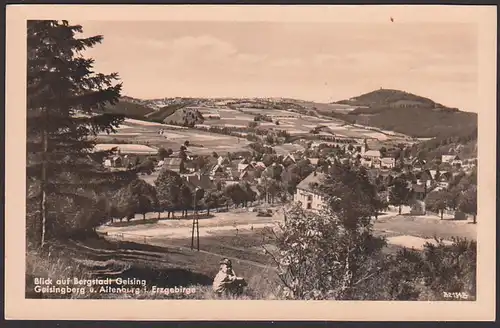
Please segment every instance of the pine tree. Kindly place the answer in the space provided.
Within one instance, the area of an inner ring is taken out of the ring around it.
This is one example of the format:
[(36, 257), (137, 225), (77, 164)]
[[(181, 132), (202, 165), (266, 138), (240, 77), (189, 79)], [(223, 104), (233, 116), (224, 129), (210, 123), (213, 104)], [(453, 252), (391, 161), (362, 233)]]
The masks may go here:
[(136, 173), (128, 172), (113, 175), (105, 171), (89, 156), (95, 145), (92, 137), (101, 132), (113, 133), (124, 117), (100, 113), (103, 106), (116, 103), (120, 94), (121, 84), (114, 82), (119, 78), (116, 73), (108, 75), (93, 72), (93, 59), (84, 58), (81, 52), (101, 42), (103, 36), (97, 36), (86, 38), (77, 38), (74, 34), (83, 32), (80, 25), (71, 25), (66, 21), (57, 21), (41, 20), (28, 22), (27, 27), (27, 181), (29, 192), (27, 196), (28, 210), (27, 221), (28, 229), (36, 226), (32, 241), (42, 246), (48, 239), (57, 237), (58, 222), (50, 219), (54, 216), (63, 216), (62, 220), (76, 220), (71, 216), (64, 217), (65, 213), (60, 207), (61, 199), (67, 200), (67, 206), (87, 204), (83, 207), (90, 209), (95, 200), (93, 193), (102, 194), (116, 184), (127, 181)]

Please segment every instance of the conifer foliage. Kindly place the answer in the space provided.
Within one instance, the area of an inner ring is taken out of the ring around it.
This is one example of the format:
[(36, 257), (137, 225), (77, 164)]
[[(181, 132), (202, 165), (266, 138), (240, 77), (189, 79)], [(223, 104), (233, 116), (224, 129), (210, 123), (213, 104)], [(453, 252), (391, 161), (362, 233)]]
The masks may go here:
[[(93, 72), (93, 59), (83, 57), (83, 51), (94, 46), (102, 41), (102, 36), (78, 38), (77, 34), (82, 32), (82, 27), (65, 21), (38, 20), (27, 22), (27, 228), (28, 242), (43, 246), (47, 240), (58, 236), (78, 233), (93, 228), (73, 221), (82, 218), (91, 223), (96, 223), (95, 219), (87, 220), (96, 214), (92, 212), (96, 207), (91, 204), (103, 204), (99, 197), (126, 182), (135, 174), (133, 172), (111, 173), (104, 171), (99, 164), (94, 162), (89, 155), (94, 147), (93, 136), (100, 132), (112, 133), (117, 126), (123, 122), (124, 117), (110, 114), (100, 114), (103, 106), (116, 103), (120, 95), (121, 87), (116, 73), (107, 75)], [(72, 211), (78, 207), (83, 212), (72, 216)]]

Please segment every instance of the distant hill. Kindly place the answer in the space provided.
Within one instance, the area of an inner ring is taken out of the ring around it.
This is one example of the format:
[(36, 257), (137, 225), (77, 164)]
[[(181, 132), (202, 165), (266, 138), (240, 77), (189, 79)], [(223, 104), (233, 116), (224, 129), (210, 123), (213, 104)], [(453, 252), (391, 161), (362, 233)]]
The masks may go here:
[(357, 108), (347, 113), (335, 113), (330, 116), (353, 123), (371, 126), (382, 129), (398, 132), (415, 137), (447, 137), (459, 134), (467, 134), (477, 129), (477, 114), (460, 111), (456, 108), (450, 108), (426, 98), (402, 91), (387, 89), (380, 89), (346, 100), (342, 100), (335, 103), (352, 106)]
[(353, 106), (365, 106), (370, 108), (387, 107), (401, 108), (406, 107), (441, 108), (445, 106), (436, 103), (430, 99), (403, 91), (390, 89), (380, 89), (346, 100), (342, 100), (335, 103)]
[(196, 124), (202, 124), (204, 121), (203, 115), (195, 108), (180, 108), (175, 110), (172, 114), (166, 117), (163, 121), (163, 123), (172, 124), (180, 124), (186, 126), (193, 126)]
[(435, 102), (431, 99), (403, 91), (390, 89), (379, 89), (356, 97), (332, 103), (320, 103), (288, 98), (192, 98), (182, 97), (149, 99), (145, 100), (128, 97), (123, 97), (118, 105), (108, 110), (123, 114), (130, 117), (143, 119), (156, 122), (175, 122), (179, 124), (191, 124), (194, 120), (197, 124), (203, 120), (201, 113), (190, 107), (218, 107), (267, 109), (271, 110), (275, 109), (292, 111), (307, 115), (318, 116), (322, 115), (351, 124), (358, 124), (397, 132), (414, 137), (430, 138), (439, 137), (445, 138), (458, 135), (466, 135), (472, 133), (477, 127), (477, 114), (461, 111), (456, 108), (451, 108)]
[(120, 99), (116, 104), (112, 105), (108, 105), (104, 108), (104, 112), (116, 114), (121, 114), (129, 118), (142, 119), (147, 115), (152, 112), (154, 112), (154, 109), (136, 102), (131, 101), (127, 99)]
[(168, 105), (161, 108), (147, 115), (146, 114), (146, 119), (150, 121), (154, 121), (156, 122), (163, 123), (166, 118), (172, 115), (178, 110), (190, 105), (190, 103), (176, 103), (174, 104)]

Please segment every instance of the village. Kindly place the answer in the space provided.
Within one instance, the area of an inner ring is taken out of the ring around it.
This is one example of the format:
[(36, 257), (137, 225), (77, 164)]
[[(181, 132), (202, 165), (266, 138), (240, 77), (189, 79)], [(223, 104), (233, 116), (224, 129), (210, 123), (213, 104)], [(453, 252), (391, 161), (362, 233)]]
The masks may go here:
[[(283, 146), (283, 142), (274, 145), (265, 142), (267, 135), (257, 141), (241, 147), (238, 152), (218, 154), (215, 147), (210, 155), (198, 154), (193, 151), (189, 140), (185, 140), (177, 150), (137, 144), (97, 144), (96, 151), (112, 151), (111, 155), (104, 158), (102, 164), (110, 170), (122, 170), (137, 167), (140, 172), (140, 178), (154, 186), (158, 175), (165, 170), (173, 172), (181, 177), (190, 191), (189, 200), (200, 188), (204, 192), (195, 205), (191, 200), (183, 203), (187, 208), (176, 208), (182, 211), (216, 208), (246, 206), (250, 203), (253, 211), (258, 211), (257, 207), (276, 206), (299, 201), (305, 210), (320, 211), (323, 205), (323, 196), (317, 187), (334, 162), (364, 167), (373, 183), (377, 186), (383, 206), (380, 211), (404, 207), (409, 209), (410, 215), (425, 215), (430, 212), (443, 216), (443, 211), (457, 219), (475, 218), (475, 213), (459, 211), (457, 206), (448, 206), (446, 200), (434, 205), (428, 194), (437, 195), (439, 191), (446, 191), (452, 183), (456, 184), (458, 180), (473, 173), (477, 164), (477, 159), (473, 158), (461, 159), (457, 154), (444, 154), (431, 160), (420, 158), (411, 154), (412, 143), (386, 144), (378, 143), (378, 149), (372, 149), (368, 138), (344, 138), (310, 134), (316, 139), (306, 138), (298, 138), (287, 145), (298, 146), (299, 150), (279, 154), (273, 146)], [(395, 183), (398, 179), (405, 182), (405, 195), (390, 195)], [(176, 126), (160, 127), (159, 135)], [(152, 204), (152, 208), (142, 211), (155, 212)], [(244, 192), (235, 192), (236, 188)], [(204, 149), (206, 154), (211, 149)]]

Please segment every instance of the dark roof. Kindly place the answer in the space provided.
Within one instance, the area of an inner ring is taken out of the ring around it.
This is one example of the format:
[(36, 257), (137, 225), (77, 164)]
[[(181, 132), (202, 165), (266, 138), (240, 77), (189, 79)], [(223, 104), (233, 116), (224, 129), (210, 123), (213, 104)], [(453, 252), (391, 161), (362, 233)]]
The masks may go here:
[(325, 174), (317, 172), (313, 172), (303, 180), (297, 185), (297, 188), (300, 189), (313, 192), (317, 192), (317, 190), (313, 190), (312, 185), (316, 184), (321, 185), (325, 176)]

